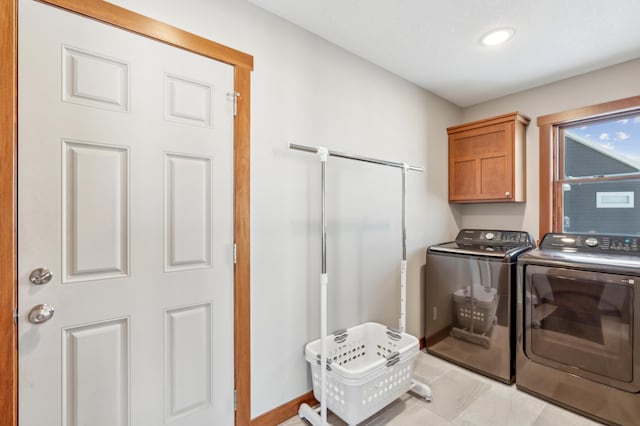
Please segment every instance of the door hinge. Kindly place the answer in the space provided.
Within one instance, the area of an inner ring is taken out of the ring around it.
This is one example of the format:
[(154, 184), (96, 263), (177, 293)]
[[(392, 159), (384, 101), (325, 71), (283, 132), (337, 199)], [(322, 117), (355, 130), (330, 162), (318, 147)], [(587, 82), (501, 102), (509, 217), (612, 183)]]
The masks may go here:
[(238, 394), (237, 389), (234, 389), (234, 411), (237, 411), (237, 396)]
[(237, 109), (238, 97), (240, 96), (239, 92), (234, 92), (236, 91), (232, 92), (228, 92), (227, 95), (227, 96), (232, 98), (233, 106), (233, 113), (234, 117), (237, 116)]
[(18, 311), (16, 308), (14, 311), (14, 324), (18, 325)]
[(234, 265), (237, 264), (237, 246), (235, 242), (233, 245), (233, 263)]

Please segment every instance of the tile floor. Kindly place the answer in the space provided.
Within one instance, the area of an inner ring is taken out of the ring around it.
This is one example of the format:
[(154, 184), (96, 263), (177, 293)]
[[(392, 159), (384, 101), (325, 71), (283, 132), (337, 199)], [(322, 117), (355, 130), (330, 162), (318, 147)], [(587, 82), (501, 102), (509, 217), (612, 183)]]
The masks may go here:
[[(377, 425), (410, 426), (414, 425), (495, 426), (527, 426), (579, 426), (598, 425), (598, 423), (548, 403), (516, 389), (515, 385), (509, 386), (474, 373), (421, 351), (416, 361), (414, 375), (431, 386), (434, 398), (432, 402), (428, 403), (410, 394), (406, 394), (375, 415), (364, 421), (362, 425), (372, 426)], [(301, 426), (309, 424), (295, 416), (279, 426)], [(330, 415), (328, 421), (335, 426), (347, 425), (334, 415)]]

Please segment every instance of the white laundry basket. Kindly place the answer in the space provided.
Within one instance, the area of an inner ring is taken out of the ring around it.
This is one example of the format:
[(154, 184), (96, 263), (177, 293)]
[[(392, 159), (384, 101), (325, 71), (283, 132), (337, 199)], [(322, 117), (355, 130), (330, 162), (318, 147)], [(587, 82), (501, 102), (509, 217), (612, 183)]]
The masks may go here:
[[(414, 336), (391, 329), (381, 324), (369, 322), (328, 335), (327, 350), (328, 369), (327, 374), (327, 408), (351, 425), (358, 423), (372, 415), (406, 392), (411, 388), (413, 372), (413, 361), (419, 350), (418, 340)], [(314, 395), (317, 400), (321, 399), (320, 363), (321, 339), (306, 344), (305, 355), (311, 367)]]

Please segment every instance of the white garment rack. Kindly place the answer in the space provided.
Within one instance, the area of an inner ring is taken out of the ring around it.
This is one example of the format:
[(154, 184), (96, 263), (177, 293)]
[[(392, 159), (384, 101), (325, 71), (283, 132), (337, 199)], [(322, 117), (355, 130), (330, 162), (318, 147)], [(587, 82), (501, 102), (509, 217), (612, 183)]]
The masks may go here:
[[(326, 163), (329, 156), (398, 168), (402, 169), (402, 258), (400, 267), (401, 273), (400, 285), (401, 289), (401, 310), (399, 322), (399, 330), (405, 333), (406, 325), (406, 278), (407, 264), (406, 235), (406, 206), (407, 202), (406, 185), (406, 171), (414, 171), (423, 172), (424, 168), (403, 163), (394, 162), (330, 150), (324, 147), (313, 147), (290, 143), (288, 148), (317, 154), (321, 162), (321, 188), (322, 244), (321, 275), (320, 279), (321, 289), (321, 352), (320, 367), (321, 375), (321, 401), (319, 413), (307, 404), (301, 404), (299, 411), (300, 417), (305, 418), (315, 426), (322, 426), (327, 425), (326, 389), (327, 353), (327, 296), (328, 278), (326, 268)], [(427, 385), (416, 380), (412, 380), (411, 390), (429, 401), (432, 399), (430, 389)]]

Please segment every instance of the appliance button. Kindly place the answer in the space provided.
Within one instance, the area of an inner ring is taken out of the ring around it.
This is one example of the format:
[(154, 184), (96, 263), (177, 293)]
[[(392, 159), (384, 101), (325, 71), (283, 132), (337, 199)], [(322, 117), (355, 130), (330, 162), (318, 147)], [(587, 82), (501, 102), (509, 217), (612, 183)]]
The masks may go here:
[(485, 234), (485, 238), (488, 240), (493, 240), (494, 238), (494, 234), (491, 232), (489, 232)]
[(589, 247), (595, 247), (598, 245), (598, 241), (596, 238), (590, 237), (585, 240), (585, 244)]

